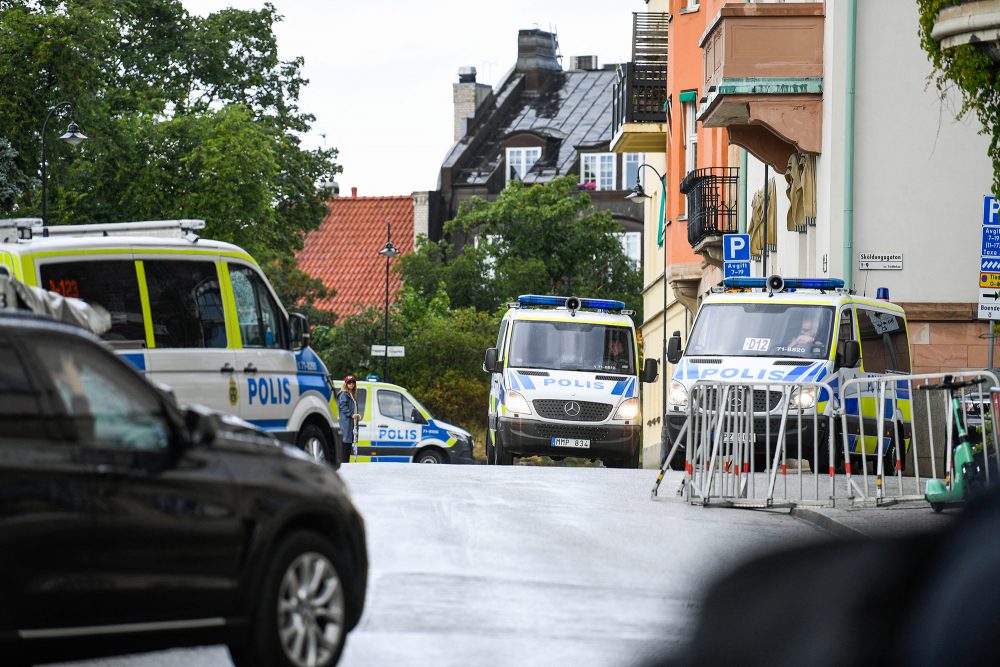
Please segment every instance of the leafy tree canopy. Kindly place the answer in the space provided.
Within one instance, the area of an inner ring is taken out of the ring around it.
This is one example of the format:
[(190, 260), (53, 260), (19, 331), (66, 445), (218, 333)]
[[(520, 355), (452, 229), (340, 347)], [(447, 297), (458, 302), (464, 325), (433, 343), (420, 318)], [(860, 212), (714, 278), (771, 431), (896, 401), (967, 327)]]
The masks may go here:
[(917, 0), (920, 12), (920, 35), (922, 48), (927, 52), (934, 67), (937, 88), (943, 94), (954, 85), (962, 92), (963, 105), (960, 116), (971, 110), (975, 112), (987, 135), (992, 137), (989, 152), (993, 162), (994, 170), (993, 194), (1000, 194), (1000, 67), (982, 50), (971, 44), (945, 49), (931, 35), (937, 16), (942, 9), (949, 6), (963, 4), (962, 0)]
[(493, 312), (505, 302), (525, 293), (588, 296), (620, 299), (638, 313), (641, 309), (641, 276), (625, 255), (618, 236), (623, 231), (610, 213), (594, 208), (587, 194), (578, 190), (575, 177), (564, 177), (545, 184), (527, 186), (514, 181), (492, 202), (475, 197), (462, 207), (456, 218), (448, 223), (445, 230), (454, 236), (462, 235), (471, 240), (458, 251), (446, 241), (433, 243), (421, 238), (414, 253), (400, 258), (398, 268), (406, 286), (428, 299), (443, 287), (452, 306)]
[[(302, 59), (279, 61), (273, 26), (281, 18), (270, 3), (255, 11), (226, 9), (205, 17), (191, 16), (178, 0), (0, 0), (0, 132), (17, 152), (5, 174), (40, 174), (42, 123), (51, 107), (64, 100), (73, 103), (73, 115), (89, 140), (74, 148), (57, 140), (71, 118), (68, 111), (56, 111), (46, 130), (49, 223), (84, 223), (183, 217), (206, 219), (205, 236), (238, 243), (262, 261), (286, 259), (301, 245), (303, 233), (318, 226), (325, 210), (316, 183), (338, 174), (337, 150), (304, 150), (297, 135), (308, 130), (314, 118), (298, 109)], [(7, 176), (3, 182), (16, 184), (17, 196), (0, 199), (4, 212), (30, 216), (41, 212), (39, 179)]]

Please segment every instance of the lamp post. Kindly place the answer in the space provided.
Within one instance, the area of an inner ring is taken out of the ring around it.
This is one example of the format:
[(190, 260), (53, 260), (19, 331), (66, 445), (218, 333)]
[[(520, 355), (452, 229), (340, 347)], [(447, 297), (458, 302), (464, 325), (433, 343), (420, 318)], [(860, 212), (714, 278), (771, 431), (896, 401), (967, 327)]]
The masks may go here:
[[(55, 112), (67, 106), (75, 117), (75, 112), (71, 102), (63, 101), (49, 108), (41, 130), (41, 162), (42, 196), (41, 214), (43, 225), (47, 225), (47, 181), (46, 128), (48, 121)], [(88, 138), (80, 132), (79, 128), (74, 119), (70, 123), (66, 132), (58, 138), (72, 145), (77, 145)]]
[(400, 251), (392, 244), (391, 237), (391, 219), (387, 221), (387, 239), (383, 248), (377, 254), (384, 256), (386, 260), (385, 267), (385, 305), (384, 328), (384, 364), (383, 381), (389, 382), (388, 369), (388, 346), (389, 288), (389, 269), (390, 259), (398, 255)]
[[(661, 431), (661, 451), (663, 451), (667, 433), (666, 423), (668, 386), (667, 361), (667, 274), (667, 255), (666, 232), (663, 228), (664, 265), (663, 270), (663, 284), (662, 291), (663, 295), (662, 318), (662, 353), (663, 367), (661, 373), (662, 396)], [(643, 163), (638, 166), (636, 184), (631, 192), (624, 198), (634, 202), (652, 198), (644, 191), (639, 175), (643, 167), (648, 168), (653, 171), (660, 180), (664, 198), (666, 191), (666, 174), (661, 175), (653, 166)], [(662, 209), (659, 224), (663, 224), (664, 211)]]

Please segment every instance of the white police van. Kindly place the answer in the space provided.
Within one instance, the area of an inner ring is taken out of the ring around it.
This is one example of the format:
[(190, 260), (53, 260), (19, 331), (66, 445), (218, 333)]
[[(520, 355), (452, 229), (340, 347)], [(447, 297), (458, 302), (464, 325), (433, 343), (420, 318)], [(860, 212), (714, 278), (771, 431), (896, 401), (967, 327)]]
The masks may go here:
[(653, 382), (657, 375), (657, 360), (647, 359), (640, 377), (638, 348), (634, 324), (621, 301), (523, 294), (509, 308), (502, 320), (496, 346), (486, 351), (483, 368), (491, 374), (487, 443), (488, 464), (510, 465), (517, 456), (548, 456), (559, 461), (567, 456), (601, 460), (609, 467), (640, 467), (641, 433), (639, 382)]
[[(357, 456), (353, 455), (348, 445), (341, 453), (341, 460), (355, 462), (411, 462), (424, 464), (473, 463), (473, 438), (468, 431), (433, 417), (427, 409), (403, 387), (385, 382), (358, 380), (356, 386), (356, 395), (359, 413)], [(342, 389), (342, 380), (334, 383), (337, 393)], [(339, 412), (334, 400), (334, 412)]]
[[(761, 387), (754, 395), (755, 438), (762, 442), (768, 430), (764, 420), (771, 420), (770, 434), (776, 442), (781, 415), (801, 409), (822, 414), (828, 400), (840, 405), (842, 383), (855, 377), (910, 373), (911, 365), (905, 313), (901, 307), (889, 302), (888, 289), (879, 288), (875, 299), (852, 294), (839, 279), (798, 279), (773, 276), (766, 278), (729, 278), (704, 299), (690, 332), (686, 348), (681, 349), (680, 332), (674, 332), (668, 344), (667, 360), (676, 365), (667, 396), (666, 438), (661, 444), (661, 464), (686, 421), (690, 389), (698, 380), (718, 380), (747, 383), (825, 382), (833, 394), (807, 386), (784, 398), (780, 386)], [(874, 456), (877, 443), (877, 397), (864, 390), (848, 395), (842, 406), (847, 414), (849, 453)], [(895, 421), (899, 428), (890, 428), (881, 438), (883, 454), (890, 454), (895, 432), (901, 432), (905, 450), (909, 442), (911, 416), (909, 390), (902, 381), (885, 412), (889, 424)], [(812, 452), (812, 419), (803, 421), (803, 440)], [(684, 468), (683, 444), (670, 462), (674, 469)], [(800, 431), (788, 428), (786, 443), (794, 448)], [(827, 447), (821, 447), (820, 469), (825, 471)], [(863, 447), (858, 436), (862, 419), (866, 435)], [(837, 431), (837, 454), (843, 451)], [(827, 433), (821, 432), (819, 442), (826, 443)], [(755, 454), (763, 455), (764, 447), (756, 447)]]
[(299, 446), (317, 458), (338, 466), (334, 444), (334, 421), (331, 408), (332, 386), (324, 364), (308, 345), (308, 326), (302, 314), (287, 314), (252, 256), (233, 244), (199, 238), (196, 233), (206, 225), (202, 220), (176, 220), (88, 225), (43, 226), (38, 219), (0, 220), (0, 262), (18, 281), (103, 306), (111, 315), (111, 329), (101, 337), (152, 381), (169, 386), (181, 403), (202, 404), (217, 411), (232, 414)]

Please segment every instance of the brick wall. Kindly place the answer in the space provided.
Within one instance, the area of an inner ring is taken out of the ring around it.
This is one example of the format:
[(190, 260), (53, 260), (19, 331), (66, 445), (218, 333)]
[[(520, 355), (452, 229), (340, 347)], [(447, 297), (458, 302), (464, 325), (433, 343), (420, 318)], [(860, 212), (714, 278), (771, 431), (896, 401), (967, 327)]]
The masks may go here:
[(991, 366), (987, 361), (989, 342), (989, 326), (988, 322), (968, 321), (963, 322), (949, 321), (916, 321), (910, 320), (908, 329), (913, 363), (913, 374), (942, 372), (962, 369), (996, 367), (996, 361), (1000, 356), (1000, 350), (994, 350), (994, 362)]

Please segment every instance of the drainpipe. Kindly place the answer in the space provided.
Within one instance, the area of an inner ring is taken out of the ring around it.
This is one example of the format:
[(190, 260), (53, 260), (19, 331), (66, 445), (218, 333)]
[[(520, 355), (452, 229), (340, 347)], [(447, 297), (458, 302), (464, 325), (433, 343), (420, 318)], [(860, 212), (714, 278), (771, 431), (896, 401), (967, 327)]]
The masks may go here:
[(746, 148), (739, 148), (740, 160), (738, 188), (738, 230), (740, 234), (745, 234), (747, 230), (747, 182), (748, 154)]
[(848, 0), (848, 23), (846, 77), (846, 116), (844, 146), (844, 230), (843, 247), (844, 251), (843, 274), (845, 285), (848, 289), (853, 289), (853, 245), (854, 169), (855, 119), (855, 75), (857, 20), (857, 0)]

